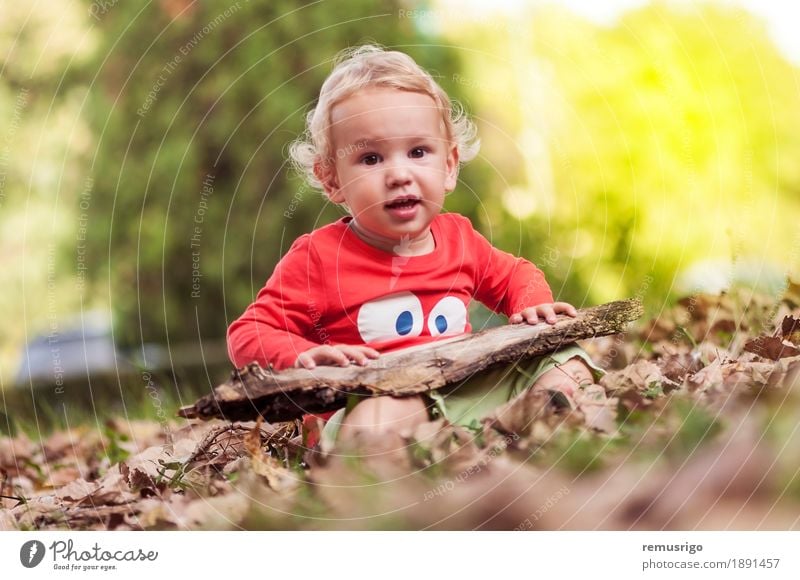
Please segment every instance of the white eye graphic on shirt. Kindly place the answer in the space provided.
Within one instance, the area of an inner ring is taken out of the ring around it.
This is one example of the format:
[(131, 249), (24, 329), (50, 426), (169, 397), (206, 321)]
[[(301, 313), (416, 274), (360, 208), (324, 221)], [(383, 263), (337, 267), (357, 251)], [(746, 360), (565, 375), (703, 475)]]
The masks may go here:
[(358, 329), (363, 342), (371, 342), (388, 340), (406, 337), (415, 337), (421, 334), (423, 327), (423, 312), (420, 300), (412, 292), (402, 292), (364, 303), (359, 310), (357, 319)]
[(439, 301), (431, 311), (428, 317), (428, 328), (431, 335), (435, 336), (457, 334), (463, 333), (466, 327), (467, 319), (467, 311), (463, 302), (454, 296), (448, 296)]

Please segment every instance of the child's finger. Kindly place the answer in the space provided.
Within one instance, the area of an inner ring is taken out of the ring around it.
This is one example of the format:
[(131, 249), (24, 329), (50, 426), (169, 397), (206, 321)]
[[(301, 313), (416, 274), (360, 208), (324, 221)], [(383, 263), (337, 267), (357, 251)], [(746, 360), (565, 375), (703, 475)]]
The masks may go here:
[(296, 360), (295, 367), (300, 368), (311, 369), (315, 368), (316, 365), (312, 356), (306, 353), (301, 353)]
[(521, 315), (528, 324), (537, 324), (539, 321), (535, 307), (522, 312)]
[(345, 366), (349, 365), (349, 359), (337, 348), (326, 345), (324, 346), (316, 347), (302, 354), (308, 360), (310, 365), (306, 364), (305, 367), (309, 369), (314, 368), (319, 364), (324, 365), (330, 365)]
[(325, 352), (326, 355), (331, 362), (339, 366), (349, 366), (350, 362), (350, 358), (344, 351), (341, 347), (336, 348), (328, 346)]
[(509, 323), (512, 324), (518, 324), (522, 322), (523, 318), (522, 314), (520, 313), (516, 313), (509, 317)]
[(364, 365), (368, 363), (370, 359), (375, 359), (380, 357), (380, 353), (376, 350), (372, 348), (364, 346), (358, 345), (360, 346), (354, 347), (360, 355), (359, 362), (360, 364)]
[(560, 312), (568, 315), (573, 317), (577, 316), (577, 309), (569, 303), (563, 302), (558, 302), (554, 304), (555, 312)]
[(360, 365), (365, 365), (368, 361), (367, 355), (363, 352), (361, 348), (356, 346), (347, 346), (345, 347), (340, 347), (341, 352), (350, 360), (351, 359), (355, 362)]
[(539, 312), (548, 324), (554, 324), (557, 320), (556, 314), (554, 309), (552, 305), (539, 305)]

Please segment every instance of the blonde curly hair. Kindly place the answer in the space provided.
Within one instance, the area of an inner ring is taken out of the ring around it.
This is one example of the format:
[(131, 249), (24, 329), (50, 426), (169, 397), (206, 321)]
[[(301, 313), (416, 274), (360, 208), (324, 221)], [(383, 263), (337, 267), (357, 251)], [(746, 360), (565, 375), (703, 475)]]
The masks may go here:
[(332, 170), (335, 157), (330, 137), (331, 111), (335, 105), (360, 90), (369, 87), (386, 87), (426, 94), (434, 100), (441, 114), (448, 139), (457, 146), (460, 163), (468, 162), (477, 155), (480, 144), (475, 126), (458, 102), (452, 101), (430, 74), (423, 69), (407, 54), (397, 51), (388, 51), (377, 45), (364, 45), (341, 51), (335, 59), (333, 70), (322, 86), (317, 104), (307, 115), (305, 133), (291, 144), (289, 151), (291, 159), (297, 170), (313, 188), (324, 189), (320, 177), (325, 179)]

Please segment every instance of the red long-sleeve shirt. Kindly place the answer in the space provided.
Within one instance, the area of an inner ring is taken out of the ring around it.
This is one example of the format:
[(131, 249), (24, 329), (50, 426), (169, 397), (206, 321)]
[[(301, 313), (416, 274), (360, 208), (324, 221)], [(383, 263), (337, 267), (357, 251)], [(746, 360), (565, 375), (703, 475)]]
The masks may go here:
[(458, 214), (448, 213), (437, 216), (431, 224), (436, 250), (423, 256), (403, 256), (378, 249), (361, 240), (347, 225), (351, 218), (345, 218), (298, 238), (277, 266), (256, 299), (228, 329), (228, 354), (237, 368), (256, 360), (262, 366), (269, 364), (279, 370), (292, 366), (300, 353), (320, 344), (366, 344), (384, 352), (471, 331), (468, 316), (468, 305), (473, 297), (495, 311), (510, 315), (528, 307), (553, 301), (552, 293), (541, 271), (528, 261), (497, 249), (475, 230), (468, 219)]

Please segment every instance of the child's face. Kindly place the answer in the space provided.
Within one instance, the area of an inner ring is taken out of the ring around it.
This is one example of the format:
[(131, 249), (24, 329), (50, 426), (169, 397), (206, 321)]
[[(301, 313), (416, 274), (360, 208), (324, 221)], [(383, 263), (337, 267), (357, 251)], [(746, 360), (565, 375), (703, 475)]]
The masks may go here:
[(377, 87), (358, 92), (334, 106), (331, 112), (331, 137), (334, 150), (334, 170), (323, 184), (332, 202), (345, 203), (361, 228), (384, 238), (401, 240), (407, 236), (413, 239), (427, 236), (431, 222), (441, 210), (446, 192), (452, 191), (456, 185), (458, 162), (457, 148), (447, 138), (438, 108), (430, 96), (419, 93)]

